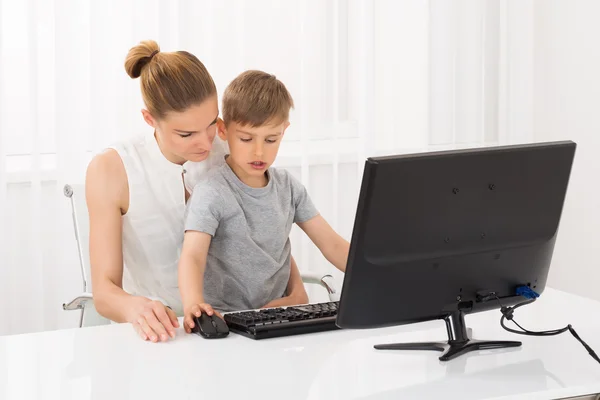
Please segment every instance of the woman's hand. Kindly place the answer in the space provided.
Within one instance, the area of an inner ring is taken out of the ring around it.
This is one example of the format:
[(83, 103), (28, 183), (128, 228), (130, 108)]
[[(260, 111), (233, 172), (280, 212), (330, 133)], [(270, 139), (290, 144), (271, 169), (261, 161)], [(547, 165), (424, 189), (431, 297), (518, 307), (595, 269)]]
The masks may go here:
[(223, 319), (222, 315), (212, 309), (210, 305), (206, 303), (196, 303), (198, 304), (193, 304), (184, 308), (184, 328), (187, 333), (191, 333), (194, 326), (195, 328), (194, 317), (200, 317), (203, 312), (209, 316), (214, 314)]
[(167, 341), (169, 337), (175, 338), (175, 329), (179, 327), (179, 323), (175, 312), (159, 301), (150, 299), (143, 297), (136, 296), (132, 298), (133, 305), (128, 317), (128, 322), (132, 323), (134, 328), (140, 337), (144, 340), (149, 340), (153, 342), (162, 341)]

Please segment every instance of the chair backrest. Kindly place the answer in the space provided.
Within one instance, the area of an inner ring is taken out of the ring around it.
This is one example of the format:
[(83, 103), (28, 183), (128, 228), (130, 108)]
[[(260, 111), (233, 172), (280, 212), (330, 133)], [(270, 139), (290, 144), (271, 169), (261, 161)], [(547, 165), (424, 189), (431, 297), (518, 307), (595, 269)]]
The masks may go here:
[(85, 198), (85, 188), (84, 184), (68, 184), (64, 186), (64, 195), (70, 199), (72, 211), (72, 217), (74, 228), (75, 239), (76, 239), (82, 277), (83, 283), (83, 292), (91, 292), (91, 270), (89, 252), (89, 219), (87, 206)]
[[(63, 193), (69, 200), (71, 204), (72, 218), (74, 230), (74, 234), (77, 245), (78, 255), (83, 288), (83, 293), (91, 293), (92, 289), (91, 271), (89, 251), (89, 219), (87, 206), (85, 198), (85, 188), (84, 184), (66, 184), (63, 189)], [(96, 310), (92, 302), (86, 302), (82, 311), (80, 326), (84, 327), (110, 324), (110, 320), (100, 315)]]

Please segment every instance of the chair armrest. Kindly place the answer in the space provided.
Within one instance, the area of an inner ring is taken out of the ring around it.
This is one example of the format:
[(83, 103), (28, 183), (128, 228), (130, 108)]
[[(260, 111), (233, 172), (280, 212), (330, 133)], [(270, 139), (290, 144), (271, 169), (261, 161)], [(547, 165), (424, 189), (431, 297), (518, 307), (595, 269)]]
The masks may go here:
[(301, 277), (303, 282), (309, 284), (317, 284), (325, 288), (327, 291), (331, 301), (339, 301), (340, 295), (340, 291), (332, 275), (328, 274), (321, 274), (310, 272), (301, 272)]
[(93, 302), (93, 297), (91, 293), (83, 293), (66, 303), (63, 303), (63, 310), (71, 310), (84, 309), (87, 304)]
[(322, 283), (322, 278), (326, 277), (330, 277), (332, 275), (325, 274), (325, 275), (317, 273), (311, 272), (301, 272), (301, 276), (302, 280), (304, 283), (313, 284), (317, 284), (321, 285)]

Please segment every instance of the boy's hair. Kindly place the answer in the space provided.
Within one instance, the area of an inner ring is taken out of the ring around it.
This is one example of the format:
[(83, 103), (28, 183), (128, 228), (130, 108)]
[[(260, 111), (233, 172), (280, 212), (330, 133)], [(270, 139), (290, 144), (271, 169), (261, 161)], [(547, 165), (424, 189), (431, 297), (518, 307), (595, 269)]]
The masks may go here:
[(255, 127), (262, 126), (266, 124), (275, 125), (288, 121), (290, 109), (294, 107), (293, 99), (283, 83), (274, 76), (265, 72), (256, 70), (250, 70), (244, 72), (234, 79), (226, 88), (223, 97), (223, 119), (226, 125), (233, 122), (246, 126)]

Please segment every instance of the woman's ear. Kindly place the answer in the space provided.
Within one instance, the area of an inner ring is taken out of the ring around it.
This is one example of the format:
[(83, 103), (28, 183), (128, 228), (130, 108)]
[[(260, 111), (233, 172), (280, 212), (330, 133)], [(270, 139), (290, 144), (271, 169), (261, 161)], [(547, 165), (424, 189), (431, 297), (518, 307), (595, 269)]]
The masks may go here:
[(149, 111), (145, 109), (143, 109), (141, 110), (143, 117), (144, 121), (149, 125), (154, 128), (156, 128), (156, 121)]
[(218, 134), (221, 139), (225, 141), (227, 140), (227, 134), (225, 125), (224, 121), (220, 118), (218, 118), (217, 121), (217, 126)]

